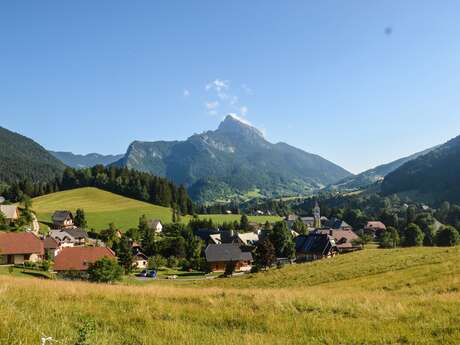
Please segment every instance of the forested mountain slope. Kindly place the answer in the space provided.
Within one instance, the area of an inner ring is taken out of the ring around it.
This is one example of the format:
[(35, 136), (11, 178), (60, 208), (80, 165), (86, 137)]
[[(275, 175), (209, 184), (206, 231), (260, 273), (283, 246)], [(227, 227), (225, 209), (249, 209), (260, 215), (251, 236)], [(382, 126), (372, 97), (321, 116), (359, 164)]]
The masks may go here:
[(212, 201), (218, 199), (223, 199), (257, 190), (261, 195), (269, 197), (284, 195), (306, 194), (351, 175), (348, 171), (317, 155), (311, 154), (283, 143), (273, 144), (267, 141), (259, 130), (229, 115), (220, 125), (217, 130), (194, 135), (184, 141), (163, 142), (133, 142), (123, 158), (114, 164), (167, 177), (176, 183), (185, 185), (194, 199), (200, 201)]

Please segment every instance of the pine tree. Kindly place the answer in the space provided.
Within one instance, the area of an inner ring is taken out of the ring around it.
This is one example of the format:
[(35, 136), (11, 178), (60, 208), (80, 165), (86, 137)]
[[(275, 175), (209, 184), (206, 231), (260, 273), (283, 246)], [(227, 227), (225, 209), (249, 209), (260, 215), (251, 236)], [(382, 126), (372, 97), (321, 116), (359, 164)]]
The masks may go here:
[(85, 229), (87, 228), (87, 223), (85, 213), (83, 209), (77, 209), (76, 212), (76, 214), (74, 218), (74, 222), (76, 226), (80, 228)]
[(131, 272), (133, 268), (133, 256), (130, 239), (125, 235), (123, 235), (120, 241), (118, 253), (118, 260), (120, 265), (124, 268), (125, 274), (127, 274)]

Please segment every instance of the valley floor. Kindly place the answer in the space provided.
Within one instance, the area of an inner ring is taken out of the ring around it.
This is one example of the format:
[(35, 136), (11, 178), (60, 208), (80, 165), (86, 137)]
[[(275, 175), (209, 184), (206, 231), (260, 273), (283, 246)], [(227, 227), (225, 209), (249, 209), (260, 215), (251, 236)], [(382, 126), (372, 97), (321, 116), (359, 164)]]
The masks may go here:
[(73, 345), (80, 327), (86, 321), (92, 321), (95, 327), (88, 338), (91, 345), (129, 344), (362, 344), (460, 344), (460, 247), (454, 248), (420, 248), (389, 250), (371, 249), (318, 262), (296, 265), (244, 277), (198, 282), (158, 282), (142, 286), (115, 285), (111, 286), (77, 282), (51, 281), (0, 275), (0, 345), (38, 345), (40, 333), (52, 336), (63, 344)]

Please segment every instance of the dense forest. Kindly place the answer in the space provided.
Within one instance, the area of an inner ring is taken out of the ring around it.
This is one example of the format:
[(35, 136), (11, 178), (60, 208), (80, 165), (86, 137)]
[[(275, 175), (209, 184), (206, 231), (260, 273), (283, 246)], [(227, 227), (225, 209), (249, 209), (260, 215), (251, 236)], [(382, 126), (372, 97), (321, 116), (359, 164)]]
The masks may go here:
[(407, 163), (388, 175), (386, 177), (382, 184), (382, 192), (386, 195), (405, 192), (416, 193), (416, 197), (432, 204), (439, 205), (444, 201), (460, 203), (460, 136), (433, 150), (429, 153)]
[(182, 186), (178, 187), (166, 179), (154, 176), (148, 173), (139, 172), (125, 168), (109, 167), (100, 165), (90, 168), (80, 169), (66, 168), (61, 177), (55, 179), (49, 182), (35, 182), (31, 179), (25, 179), (18, 182), (14, 182), (0, 189), (0, 193), (6, 197), (9, 201), (16, 201), (20, 200), (22, 195), (25, 194), (33, 197), (59, 191), (88, 186), (95, 187), (121, 195), (154, 204), (173, 208), (183, 214), (192, 214), (194, 210), (193, 204), (187, 193), (186, 189)]
[(56, 177), (61, 175), (65, 167), (65, 165), (50, 154), (41, 146), (32, 140), (21, 135), (0, 127), (0, 184), (7, 184), (21, 180), (28, 179), (34, 183), (53, 181)]

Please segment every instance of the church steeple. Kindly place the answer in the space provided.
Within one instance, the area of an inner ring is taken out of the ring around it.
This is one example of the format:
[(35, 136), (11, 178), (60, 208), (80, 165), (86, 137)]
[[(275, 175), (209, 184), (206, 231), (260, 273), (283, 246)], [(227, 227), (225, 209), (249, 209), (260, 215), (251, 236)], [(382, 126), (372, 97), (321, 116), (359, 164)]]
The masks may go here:
[(316, 200), (315, 204), (315, 208), (314, 206), (313, 210), (314, 224), (314, 228), (321, 228), (321, 211), (318, 203)]

